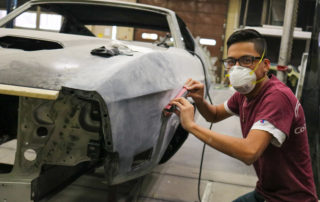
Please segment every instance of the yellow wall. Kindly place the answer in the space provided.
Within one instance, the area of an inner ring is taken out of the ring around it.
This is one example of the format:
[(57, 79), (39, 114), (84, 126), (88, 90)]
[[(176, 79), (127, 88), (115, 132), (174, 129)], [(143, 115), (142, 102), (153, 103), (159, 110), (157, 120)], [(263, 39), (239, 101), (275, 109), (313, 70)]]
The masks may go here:
[[(224, 51), (223, 58), (226, 58), (227, 56), (227, 46), (226, 44), (227, 40), (232, 33), (239, 27), (239, 23), (241, 4), (241, 0), (229, 0), (228, 14), (227, 18), (226, 29), (224, 47)], [(224, 78), (224, 68), (222, 72), (221, 70), (221, 78)]]
[(239, 23), (241, 4), (241, 0), (229, 0), (228, 14), (227, 19), (226, 30), (225, 37), (225, 41), (224, 58), (227, 54), (227, 49), (226, 44), (228, 37), (239, 27)]

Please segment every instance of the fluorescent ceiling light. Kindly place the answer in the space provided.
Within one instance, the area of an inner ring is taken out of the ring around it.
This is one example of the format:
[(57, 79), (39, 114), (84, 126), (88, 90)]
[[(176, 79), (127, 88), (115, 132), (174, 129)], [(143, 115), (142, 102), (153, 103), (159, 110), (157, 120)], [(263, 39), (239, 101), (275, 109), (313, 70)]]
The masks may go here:
[(116, 40), (117, 38), (117, 26), (112, 26), (112, 40)]
[(215, 46), (216, 44), (216, 40), (212, 39), (200, 38), (200, 41), (199, 41), (201, 45)]
[(152, 33), (142, 33), (142, 38), (145, 39), (154, 40), (158, 39), (158, 34)]

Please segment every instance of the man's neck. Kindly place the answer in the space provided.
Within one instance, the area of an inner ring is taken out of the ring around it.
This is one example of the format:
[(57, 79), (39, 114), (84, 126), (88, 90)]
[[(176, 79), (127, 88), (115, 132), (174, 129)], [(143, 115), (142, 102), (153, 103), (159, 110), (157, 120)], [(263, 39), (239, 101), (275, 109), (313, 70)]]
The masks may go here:
[(257, 96), (260, 91), (265, 84), (266, 84), (269, 79), (270, 78), (266, 75), (264, 80), (261, 82), (257, 84), (256, 85), (254, 89), (249, 94), (245, 95), (248, 100), (250, 100)]

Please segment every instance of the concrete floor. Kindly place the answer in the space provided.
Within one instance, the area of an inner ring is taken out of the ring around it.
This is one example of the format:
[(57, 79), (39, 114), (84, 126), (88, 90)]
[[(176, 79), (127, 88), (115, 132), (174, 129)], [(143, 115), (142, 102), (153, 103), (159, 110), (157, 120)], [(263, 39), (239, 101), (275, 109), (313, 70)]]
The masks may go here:
[[(197, 189), (200, 160), (203, 143), (191, 134), (180, 150), (166, 163), (157, 167), (149, 174), (139, 179), (116, 186), (109, 187), (102, 183), (103, 169), (97, 169), (95, 173), (84, 175), (63, 190), (41, 201), (56, 202), (85, 202), (90, 201), (95, 202), (118, 201), (157, 202), (164, 201), (179, 201), (192, 202), (199, 201)], [(204, 159), (200, 193), (203, 201), (218, 202), (227, 202), (232, 200), (241, 195), (253, 190), (257, 179), (252, 166), (247, 166), (243, 163), (237, 160), (227, 156), (211, 148), (206, 147)], [(239, 121), (237, 117), (231, 117), (223, 122), (214, 124), (212, 130), (233, 136), (241, 136)], [(228, 89), (214, 89), (211, 94), (215, 104), (224, 102), (233, 92)], [(0, 148), (0, 161), (11, 161), (13, 149), (7, 148)], [(203, 118), (199, 116), (197, 122), (206, 127), (210, 126)]]

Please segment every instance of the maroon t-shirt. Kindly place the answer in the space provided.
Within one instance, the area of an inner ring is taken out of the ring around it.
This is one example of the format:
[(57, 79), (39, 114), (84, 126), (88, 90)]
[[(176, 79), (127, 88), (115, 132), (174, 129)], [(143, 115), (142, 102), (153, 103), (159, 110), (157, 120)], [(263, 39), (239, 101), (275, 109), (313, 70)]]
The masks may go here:
[(243, 137), (247, 136), (253, 124), (260, 120), (266, 120), (272, 124), (286, 135), (286, 139), (280, 148), (271, 144), (270, 143), (258, 160), (253, 163), (258, 179), (256, 189), (260, 194), (264, 196), (267, 201), (276, 201), (301, 202), (318, 201), (316, 194), (310, 157), (305, 118), (303, 108), (290, 89), (273, 75), (268, 82), (264, 85), (258, 95), (254, 98), (249, 100), (243, 95), (237, 92), (228, 100), (228, 106), (231, 111), (240, 116), (241, 126)]

